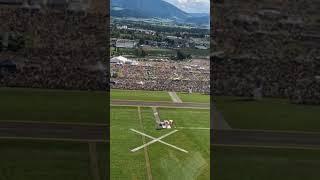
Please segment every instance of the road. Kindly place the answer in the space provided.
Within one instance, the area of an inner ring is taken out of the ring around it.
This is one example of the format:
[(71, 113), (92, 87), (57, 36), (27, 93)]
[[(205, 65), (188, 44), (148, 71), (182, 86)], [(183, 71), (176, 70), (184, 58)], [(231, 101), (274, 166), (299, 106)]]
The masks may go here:
[(120, 100), (111, 100), (111, 106), (134, 106), (153, 107), (160, 107), (179, 108), (183, 108), (202, 109), (210, 109), (210, 104), (208, 103), (197, 103), (185, 102), (181, 103), (167, 102), (166, 101), (160, 102), (142, 101)]
[(213, 145), (248, 146), (282, 147), (295, 148), (320, 148), (320, 133), (302, 132), (278, 131), (249, 130), (242, 130), (238, 129), (238, 130), (233, 129), (231, 130), (215, 130), (211, 131), (211, 144)]
[(107, 142), (109, 129), (106, 125), (91, 125), (69, 124), (64, 123), (62, 124), (55, 123), (37, 122), (0, 122), (0, 139), (26, 139), (51, 140), (70, 141)]

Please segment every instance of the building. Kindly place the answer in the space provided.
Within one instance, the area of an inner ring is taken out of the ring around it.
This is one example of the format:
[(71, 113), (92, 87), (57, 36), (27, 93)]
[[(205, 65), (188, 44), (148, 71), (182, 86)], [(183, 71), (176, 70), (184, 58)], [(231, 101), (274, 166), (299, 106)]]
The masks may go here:
[(129, 28), (125, 25), (121, 25), (123, 26), (117, 26), (117, 29), (121, 29), (120, 30), (124, 29), (125, 30)]
[(132, 48), (136, 47), (137, 43), (135, 40), (123, 39), (117, 39), (116, 43), (116, 47), (119, 48)]
[(195, 48), (203, 50), (205, 50), (210, 49), (208, 47), (201, 45), (196, 45)]

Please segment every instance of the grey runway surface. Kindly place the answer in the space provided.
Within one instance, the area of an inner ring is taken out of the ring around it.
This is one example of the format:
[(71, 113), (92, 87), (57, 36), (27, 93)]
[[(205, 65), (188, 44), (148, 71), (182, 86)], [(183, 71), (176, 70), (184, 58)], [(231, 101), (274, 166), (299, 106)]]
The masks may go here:
[(109, 133), (109, 128), (105, 125), (88, 125), (72, 124), (68, 124), (62, 123), (64, 124), (40, 122), (35, 123), (29, 122), (0, 122), (0, 138), (3, 139), (36, 139), (58, 140), (75, 141), (87, 141), (106, 142), (108, 138)]
[(211, 131), (211, 145), (219, 145), (252, 146), (268, 146), (277, 147), (310, 148), (320, 148), (320, 133), (298, 132), (276, 131), (242, 130), (237, 130), (234, 129), (230, 130), (215, 130)]
[(155, 107), (166, 107), (179, 108), (183, 108), (202, 109), (210, 109), (210, 104), (208, 103), (195, 103), (185, 102), (181, 103), (167, 102), (164, 101), (162, 102), (136, 101), (118, 100), (111, 100), (111, 106), (136, 106)]
[[(27, 138), (60, 140), (85, 141), (108, 142), (109, 136), (109, 129), (107, 125), (87, 124), (50, 123), (44, 122), (20, 122), (0, 121), (0, 139), (13, 138), (19, 139)], [(320, 133), (296, 132), (272, 131), (247, 130), (233, 129), (218, 129), (212, 130), (211, 128), (211, 144), (214, 145), (248, 146), (262, 146), (303, 147), (320, 148)], [(122, 100), (112, 100), (110, 105), (117, 106), (138, 106), (161, 107), (186, 108), (206, 109), (210, 109), (210, 105), (205, 103), (183, 103), (161, 102), (128, 101)]]
[[(51, 140), (74, 141), (89, 141), (104, 142), (108, 142), (109, 138), (109, 129), (107, 125), (97, 125), (89, 124), (91, 125), (78, 124), (58, 123), (36, 122), (20, 122), (0, 121), (0, 139), (38, 139)], [(209, 109), (210, 105), (209, 104), (195, 103), (183, 103), (161, 102), (154, 102), (132, 101), (123, 101), (113, 100), (110, 105), (121, 106), (144, 106), (165, 107), (186, 108)]]

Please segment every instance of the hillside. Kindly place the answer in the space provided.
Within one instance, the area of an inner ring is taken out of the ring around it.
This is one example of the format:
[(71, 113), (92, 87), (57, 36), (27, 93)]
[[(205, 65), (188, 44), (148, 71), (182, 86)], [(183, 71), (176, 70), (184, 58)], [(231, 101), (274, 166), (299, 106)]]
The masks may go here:
[(188, 23), (203, 24), (207, 24), (209, 21), (209, 15), (201, 13), (202, 14), (196, 13), (190, 14), (186, 12), (169, 3), (162, 0), (111, 0), (111, 16), (120, 17), (125, 17), (148, 18), (156, 18), (169, 19), (174, 20), (178, 22)]

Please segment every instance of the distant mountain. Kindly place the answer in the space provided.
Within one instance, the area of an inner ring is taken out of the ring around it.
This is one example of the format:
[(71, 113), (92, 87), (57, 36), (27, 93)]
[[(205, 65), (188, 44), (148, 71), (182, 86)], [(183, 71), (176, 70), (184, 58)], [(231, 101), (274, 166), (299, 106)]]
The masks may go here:
[(165, 1), (161, 0), (111, 0), (111, 16), (120, 17), (126, 17), (149, 18), (157, 18), (170, 19), (174, 20), (178, 22), (183, 22), (201, 24), (208, 22), (209, 15), (204, 13), (187, 13), (173, 5)]
[(196, 17), (202, 17), (209, 16), (209, 14), (207, 13), (189, 13), (191, 16)]
[(197, 24), (210, 24), (210, 15), (208, 14), (204, 14), (200, 13), (202, 14), (198, 13), (200, 14), (192, 15), (193, 16), (186, 19), (185, 18), (185, 22), (187, 22)]

